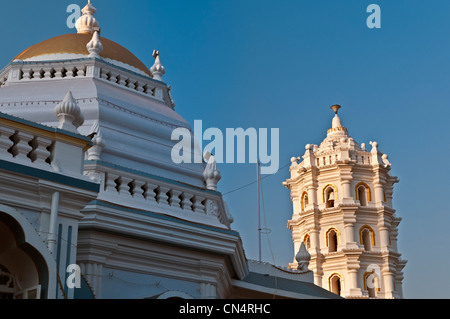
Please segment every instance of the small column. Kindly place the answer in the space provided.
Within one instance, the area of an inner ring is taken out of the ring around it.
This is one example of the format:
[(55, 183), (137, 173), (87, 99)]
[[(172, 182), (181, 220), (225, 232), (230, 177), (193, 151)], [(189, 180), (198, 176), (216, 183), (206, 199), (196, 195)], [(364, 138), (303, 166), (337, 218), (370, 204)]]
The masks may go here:
[(145, 184), (145, 182), (136, 180), (134, 180), (133, 184), (134, 182), (133, 198), (141, 200), (144, 200), (144, 190), (143, 188)]
[(169, 200), (170, 206), (178, 209), (181, 208), (181, 201), (179, 197), (182, 193), (182, 192), (177, 190), (171, 189), (169, 193), (170, 193), (170, 197)]
[(18, 131), (13, 135), (13, 140), (15, 143), (14, 147), (12, 148), (13, 154), (16, 159), (21, 160), (25, 162), (29, 162), (30, 160), (27, 155), (34, 149), (28, 144), (33, 140), (34, 136), (33, 135), (23, 132)]
[(157, 200), (159, 205), (170, 207), (169, 206), (168, 198), (167, 193), (169, 192), (170, 188), (159, 186), (158, 189), (158, 193), (156, 197)]
[(129, 184), (133, 181), (133, 179), (121, 176), (119, 180), (120, 181), (119, 184), (118, 188), (119, 190), (119, 195), (128, 198), (132, 198), (132, 196), (130, 192), (130, 188)]
[(181, 202), (181, 206), (183, 210), (188, 210), (192, 211), (192, 207), (193, 203), (192, 203), (191, 199), (193, 196), (192, 194), (188, 194), (184, 192), (181, 196), (182, 201)]
[(393, 283), (394, 277), (391, 271), (385, 271), (387, 272), (383, 272), (384, 281), (385, 291), (384, 297), (387, 298), (394, 298), (394, 288)]
[(355, 243), (354, 234), (354, 223), (345, 223), (344, 225), (346, 240), (346, 248), (358, 248), (356, 241)]
[(344, 222), (345, 240), (345, 247), (348, 249), (355, 249), (359, 248), (356, 241), (355, 240), (355, 233), (356, 213), (355, 208), (345, 208), (344, 212), (343, 210), (344, 215), (343, 222)]
[(374, 200), (377, 206), (382, 206), (384, 203), (384, 199), (383, 186), (381, 183), (377, 182), (378, 183), (374, 183)]
[(144, 191), (143, 195), (147, 202), (153, 203), (157, 203), (155, 189), (157, 189), (158, 185), (150, 183), (147, 182), (144, 187), (145, 191)]
[(361, 288), (358, 287), (358, 269), (352, 268), (348, 270), (348, 279), (349, 277), (347, 290), (348, 296), (356, 297), (360, 297), (362, 296), (362, 292)]
[(310, 196), (310, 204), (313, 204), (315, 208), (316, 207), (318, 206), (318, 201), (317, 196), (318, 192), (318, 188), (314, 186), (310, 186), (307, 191), (308, 191), (308, 196)]
[(205, 198), (197, 195), (195, 195), (194, 198), (193, 204), (193, 208), (194, 212), (199, 213), (205, 214), (205, 207), (202, 203)]
[(380, 245), (382, 250), (388, 250), (389, 248), (389, 228), (385, 226), (379, 226), (380, 238)]
[(115, 174), (111, 173), (107, 173), (106, 177), (105, 190), (106, 192), (117, 193), (117, 185), (115, 181), (119, 178), (119, 176)]
[(52, 196), (51, 210), (50, 217), (49, 229), (48, 231), (47, 244), (48, 248), (53, 255), (55, 254), (55, 250), (57, 239), (57, 235), (56, 231), (57, 227), (58, 213), (59, 207), (60, 193), (58, 192), (54, 192)]

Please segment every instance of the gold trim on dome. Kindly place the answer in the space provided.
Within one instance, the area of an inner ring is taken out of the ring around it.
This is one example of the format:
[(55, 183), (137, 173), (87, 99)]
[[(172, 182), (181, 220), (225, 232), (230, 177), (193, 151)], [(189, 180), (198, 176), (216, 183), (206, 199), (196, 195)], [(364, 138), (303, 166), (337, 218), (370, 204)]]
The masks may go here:
[[(28, 48), (18, 55), (14, 60), (18, 59), (23, 60), (29, 59), (35, 57), (53, 54), (82, 54), (88, 56), (89, 53), (86, 47), (87, 43), (91, 41), (92, 37), (91, 34), (74, 33), (72, 34), (67, 34), (55, 37), (41, 42)], [(147, 67), (131, 52), (122, 46), (106, 38), (100, 37), (100, 40), (103, 46), (103, 50), (100, 54), (101, 57), (121, 62), (127, 64), (140, 70), (151, 76), (151, 73)]]
[(332, 132), (342, 131), (347, 133), (348, 132), (347, 128), (343, 127), (337, 127), (335, 128), (331, 128), (327, 130), (327, 134), (330, 134)]

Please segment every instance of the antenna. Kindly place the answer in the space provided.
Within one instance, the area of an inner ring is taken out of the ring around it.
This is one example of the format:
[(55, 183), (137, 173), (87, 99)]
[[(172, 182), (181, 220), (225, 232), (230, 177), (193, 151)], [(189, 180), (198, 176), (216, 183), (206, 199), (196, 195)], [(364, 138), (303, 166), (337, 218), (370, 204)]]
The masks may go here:
[(260, 168), (259, 157), (257, 160), (257, 197), (258, 217), (258, 234), (259, 254), (259, 262), (261, 262), (261, 230), (260, 211)]

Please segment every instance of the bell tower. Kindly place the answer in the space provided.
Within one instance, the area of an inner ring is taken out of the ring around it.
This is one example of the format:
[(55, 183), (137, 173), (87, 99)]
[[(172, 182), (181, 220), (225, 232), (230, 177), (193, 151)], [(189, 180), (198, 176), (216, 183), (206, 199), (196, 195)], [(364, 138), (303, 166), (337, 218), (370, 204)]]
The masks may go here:
[[(402, 298), (403, 269), (406, 264), (397, 248), (398, 226), (402, 218), (396, 216), (392, 203), (394, 184), (400, 180), (390, 174), (391, 166), (387, 155), (380, 152), (377, 142), (370, 142), (371, 150), (367, 151), (364, 143), (359, 144), (349, 136), (347, 128), (343, 126), (338, 113), (341, 106), (333, 105), (334, 116), (331, 127), (327, 132), (327, 136), (320, 145), (306, 144), (305, 155), (291, 158), (290, 177), (282, 184), (290, 190), (293, 207), (292, 219), (288, 221), (287, 226), (291, 231), (294, 244), (294, 257), (298, 252), (303, 242), (311, 257), (309, 269), (313, 271), (315, 284), (347, 298)], [(298, 265), (294, 258), (289, 268), (296, 269)]]

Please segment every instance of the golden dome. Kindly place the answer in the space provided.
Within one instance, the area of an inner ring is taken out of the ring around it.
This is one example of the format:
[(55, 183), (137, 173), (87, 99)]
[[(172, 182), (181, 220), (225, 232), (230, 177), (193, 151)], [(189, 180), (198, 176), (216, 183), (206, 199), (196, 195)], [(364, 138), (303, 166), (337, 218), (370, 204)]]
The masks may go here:
[[(32, 46), (21, 53), (14, 59), (26, 60), (32, 58), (52, 54), (80, 54), (88, 56), (89, 53), (86, 47), (87, 43), (91, 41), (92, 37), (92, 34), (74, 33), (59, 36), (49, 39)], [(100, 37), (100, 40), (103, 46), (103, 49), (100, 54), (101, 58), (109, 59), (124, 63), (136, 68), (151, 76), (151, 72), (149, 70), (137, 57), (124, 47), (106, 38)]]

